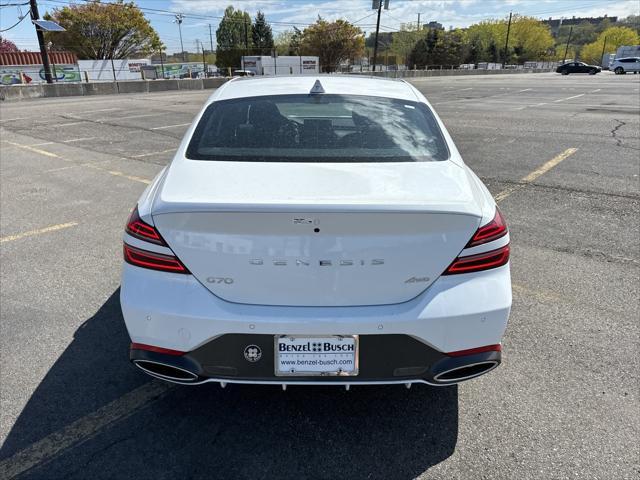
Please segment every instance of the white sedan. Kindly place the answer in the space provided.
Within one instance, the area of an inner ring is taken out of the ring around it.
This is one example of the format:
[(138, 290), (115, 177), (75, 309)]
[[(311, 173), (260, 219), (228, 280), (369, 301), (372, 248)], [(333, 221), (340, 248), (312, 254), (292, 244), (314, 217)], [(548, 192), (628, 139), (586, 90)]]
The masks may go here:
[(407, 384), (451, 385), (489, 372), (501, 363), (501, 341), (511, 309), (508, 229), (489, 191), (463, 161), (444, 125), (421, 93), (405, 81), (344, 76), (303, 76), (231, 80), (215, 91), (189, 128), (174, 158), (143, 193), (126, 225), (121, 295), (122, 310), (131, 340), (130, 361), (151, 376), (182, 384), (220, 383), (309, 384)]

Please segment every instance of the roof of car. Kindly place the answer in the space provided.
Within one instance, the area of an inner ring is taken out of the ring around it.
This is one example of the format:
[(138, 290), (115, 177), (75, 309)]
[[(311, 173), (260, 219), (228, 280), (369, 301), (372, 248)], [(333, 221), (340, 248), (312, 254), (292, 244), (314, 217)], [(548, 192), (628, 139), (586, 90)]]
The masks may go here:
[(350, 75), (335, 75), (309, 75), (269, 77), (245, 77), (237, 78), (226, 83), (211, 97), (210, 101), (214, 101), (253, 96), (297, 94), (308, 94), (318, 79), (326, 95), (327, 94), (357, 95), (378, 96), (414, 101), (418, 99), (413, 89), (408, 83), (399, 80)]

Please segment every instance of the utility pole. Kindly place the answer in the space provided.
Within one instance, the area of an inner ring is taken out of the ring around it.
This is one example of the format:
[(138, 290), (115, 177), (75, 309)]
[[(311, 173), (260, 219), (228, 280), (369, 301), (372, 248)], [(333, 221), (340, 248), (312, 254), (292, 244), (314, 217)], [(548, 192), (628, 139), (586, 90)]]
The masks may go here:
[(212, 29), (212, 25), (210, 24), (208, 25), (209, 29), (210, 43), (210, 48), (212, 54), (214, 50), (213, 44)]
[(206, 79), (207, 76), (207, 67), (205, 53), (204, 44), (201, 42), (200, 42), (202, 49), (203, 68), (203, 74)]
[(244, 62), (244, 57), (248, 55), (248, 32), (246, 16), (245, 15), (243, 24), (244, 24), (245, 47), (244, 54), (242, 58), (242, 63), (241, 67), (243, 71), (245, 69)]
[(504, 69), (506, 63), (508, 50), (508, 44), (510, 32), (510, 28), (512, 19), (512, 12), (510, 12), (508, 24), (504, 53), (503, 60), (503, 67)]
[(605, 51), (606, 49), (607, 37), (605, 37), (601, 56), (601, 67), (604, 67), (603, 62)]
[(376, 27), (374, 48), (373, 61), (373, 70), (375, 73), (376, 67), (377, 56), (378, 44), (378, 39), (380, 22), (381, 12), (383, 5), (383, 1), (384, 3), (385, 9), (388, 9), (389, 0), (374, 0), (373, 5), (375, 6), (377, 1), (377, 22)]
[(420, 31), (420, 19), (421, 13), (416, 14), (418, 15), (417, 20), (417, 31)]
[(175, 23), (177, 23), (179, 27), (179, 32), (181, 48), (181, 53), (184, 62), (188, 61), (185, 59), (185, 51), (184, 51), (182, 35), (181, 30), (181, 25), (183, 21), (184, 15), (181, 13), (177, 13), (179, 14), (175, 14)]
[(160, 47), (160, 60), (162, 73), (162, 77), (163, 79), (167, 78), (165, 76), (164, 62), (163, 57), (162, 47)]
[[(46, 82), (50, 84), (53, 83), (48, 53), (44, 40), (43, 32), (39, 26), (33, 25), (35, 26), (42, 59), (45, 77)], [(30, 15), (32, 20), (40, 20), (38, 9), (37, 0), (30, 0)]]
[(569, 35), (567, 41), (564, 55), (563, 60), (563, 64), (565, 63), (568, 51), (570, 40), (571, 40), (572, 32), (573, 25), (571, 25)]

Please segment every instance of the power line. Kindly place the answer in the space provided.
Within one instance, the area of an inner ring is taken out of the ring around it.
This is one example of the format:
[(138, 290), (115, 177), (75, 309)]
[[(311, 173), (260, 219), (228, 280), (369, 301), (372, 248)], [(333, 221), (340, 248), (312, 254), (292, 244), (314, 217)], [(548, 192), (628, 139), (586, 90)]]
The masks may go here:
[(30, 15), (31, 11), (32, 10), (29, 10), (26, 15), (25, 15), (21, 18), (16, 23), (9, 27), (5, 29), (0, 30), (0, 32), (5, 32), (10, 30), (14, 28), (20, 24), (25, 18)]

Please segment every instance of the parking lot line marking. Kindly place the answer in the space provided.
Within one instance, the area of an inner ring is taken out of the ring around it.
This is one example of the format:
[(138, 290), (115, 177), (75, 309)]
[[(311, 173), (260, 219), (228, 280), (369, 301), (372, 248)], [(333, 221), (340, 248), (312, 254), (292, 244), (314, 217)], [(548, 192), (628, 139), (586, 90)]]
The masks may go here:
[(584, 94), (580, 94), (565, 98), (552, 101), (555, 103), (564, 101), (581, 97), (582, 96), (587, 95), (583, 93)]
[(166, 112), (160, 112), (162, 113), (144, 114), (135, 115), (119, 117), (114, 120), (117, 120), (128, 119), (139, 118), (155, 116), (159, 116), (166, 115)]
[(541, 102), (543, 103), (540, 103), (532, 105), (527, 105), (514, 109), (517, 110), (523, 110), (527, 108), (537, 107), (540, 106), (548, 104), (545, 102)]
[(168, 149), (161, 151), (146, 153), (144, 154), (132, 155), (131, 158), (139, 158), (161, 154), (170, 152), (174, 152), (177, 148), (170, 148), (172, 149)]
[(156, 381), (151, 381), (129, 392), (87, 415), (34, 443), (10, 457), (0, 462), (0, 478), (10, 479), (19, 475), (34, 467), (50, 461), (65, 450), (73, 446), (84, 442), (92, 438), (102, 430), (129, 417), (150, 403), (159, 399), (172, 389), (174, 385)]
[(596, 89), (590, 92), (591, 93), (595, 93), (601, 91), (601, 89)]
[[(122, 177), (131, 180), (146, 184), (150, 184), (151, 180), (133, 175), (129, 175), (119, 171), (108, 170), (97, 166), (93, 164), (89, 164), (85, 163), (77, 166), (82, 166), (96, 169), (101, 171), (106, 172), (112, 175)], [(65, 161), (70, 162), (70, 160), (63, 158), (56, 154), (30, 146), (20, 144), (13, 142), (3, 140), (5, 143), (37, 153), (47, 156), (59, 159)]]
[(0, 243), (3, 243), (18, 240), (27, 237), (39, 235), (60, 230), (78, 225), (78, 222), (69, 222), (67, 223), (59, 224), (50, 226), (43, 228), (20, 233), (3, 237), (0, 237)]
[(83, 137), (81, 138), (72, 139), (68, 140), (65, 140), (61, 143), (70, 143), (82, 141), (95, 139), (97, 137)]
[(84, 121), (71, 122), (69, 123), (55, 124), (56, 127), (63, 127), (77, 125), (87, 122), (89, 120), (82, 120)]
[(91, 168), (107, 173), (111, 175), (120, 177), (128, 179), (134, 181), (146, 184), (150, 184), (151, 180), (141, 177), (126, 174), (122, 172), (114, 170), (109, 170), (105, 168), (102, 168), (92, 163), (86, 163), (78, 166), (81, 166)]
[(27, 119), (27, 117), (15, 117), (17, 118), (4, 119), (0, 119), (0, 122), (9, 122), (21, 120)]
[(528, 91), (531, 91), (532, 89), (533, 88), (528, 88), (526, 89), (520, 90), (517, 92), (515, 93), (520, 93)]
[(531, 183), (544, 174), (556, 166), (564, 160), (579, 150), (576, 148), (569, 148), (545, 163), (541, 166), (521, 179), (518, 184), (511, 186), (500, 192), (495, 197), (495, 201), (498, 202), (502, 201), (516, 191)]
[(55, 153), (54, 153), (39, 149), (32, 146), (24, 145), (6, 140), (2, 140), (6, 143), (10, 145), (30, 151), (46, 156), (63, 160), (67, 161)]
[(152, 130), (158, 130), (170, 128), (186, 126), (192, 124), (190, 123), (183, 123), (185, 124), (167, 125), (168, 126), (154, 127), (150, 129)]
[(150, 184), (151, 182), (152, 181), (141, 177), (130, 175), (125, 174), (119, 171), (115, 171), (105, 170), (106, 171), (110, 174), (116, 176), (122, 177), (131, 180), (146, 184)]
[(86, 114), (91, 113), (95, 113), (120, 110), (122, 109), (118, 108), (106, 108), (104, 109), (100, 109), (87, 111), (83, 111), (80, 113)]

